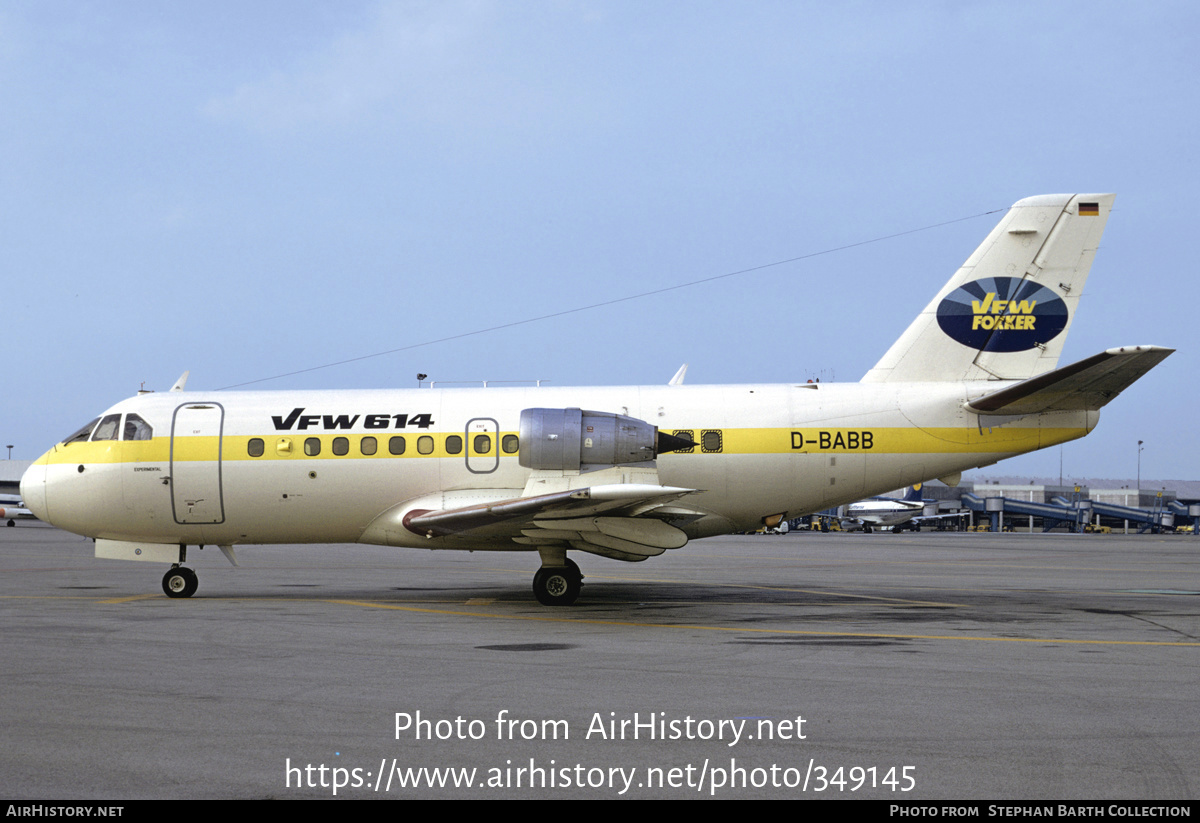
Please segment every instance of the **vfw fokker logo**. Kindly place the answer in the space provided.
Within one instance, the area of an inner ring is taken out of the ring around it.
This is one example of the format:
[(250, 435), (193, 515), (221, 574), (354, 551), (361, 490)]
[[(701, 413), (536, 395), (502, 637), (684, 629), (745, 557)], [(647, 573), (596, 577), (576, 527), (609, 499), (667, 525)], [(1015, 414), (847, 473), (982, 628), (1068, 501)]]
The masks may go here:
[(1068, 321), (1068, 309), (1061, 296), (1050, 288), (1017, 278), (997, 277), (977, 280), (963, 285), (944, 298), (938, 306), (937, 319), (941, 328), (949, 337), (971, 348), (992, 352), (1014, 352), (1027, 350), (1051, 340), (1063, 331)]

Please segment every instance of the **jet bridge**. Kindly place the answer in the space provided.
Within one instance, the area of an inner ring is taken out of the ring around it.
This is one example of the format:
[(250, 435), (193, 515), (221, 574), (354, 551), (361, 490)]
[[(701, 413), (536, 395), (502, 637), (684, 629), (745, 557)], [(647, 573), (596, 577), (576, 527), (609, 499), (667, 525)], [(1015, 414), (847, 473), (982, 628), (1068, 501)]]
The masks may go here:
[(999, 497), (981, 498), (972, 493), (966, 493), (961, 498), (963, 506), (977, 512), (985, 513), (991, 518), (991, 531), (999, 531), (1001, 527), (1001, 515), (1006, 514), (1024, 515), (1042, 518), (1044, 532), (1065, 524), (1071, 532), (1081, 531), (1088, 521), (1088, 511), (1060, 498), (1056, 498), (1053, 504), (1039, 503), (1023, 500)]
[(1166, 508), (1178, 518), (1182, 517), (1190, 520), (1193, 531), (1192, 535), (1200, 535), (1200, 503), (1183, 504), (1177, 501), (1169, 501)]
[[(1166, 509), (1163, 505), (1161, 498), (1157, 498), (1155, 506), (1149, 510), (1145, 509), (1095, 501), (1090, 501), (1090, 508), (1097, 514), (1103, 516), (1139, 524), (1138, 534), (1150, 531), (1157, 533), (1164, 529), (1173, 529), (1175, 524), (1175, 513)], [(1056, 497), (1054, 502), (1069, 504), (1064, 498)]]
[(1156, 533), (1174, 528), (1177, 516), (1187, 516), (1195, 524), (1200, 521), (1200, 505), (1185, 506), (1172, 501), (1166, 504), (1159, 499), (1151, 510), (1085, 499), (1071, 500), (1061, 496), (1054, 496), (1051, 503), (1041, 503), (1003, 497), (980, 497), (972, 493), (962, 495), (962, 503), (966, 508), (988, 515), (991, 521), (991, 531), (1000, 531), (1004, 514), (1021, 515), (1042, 518), (1044, 533), (1065, 525), (1070, 532), (1082, 532), (1095, 515), (1138, 524), (1138, 534), (1150, 531)]

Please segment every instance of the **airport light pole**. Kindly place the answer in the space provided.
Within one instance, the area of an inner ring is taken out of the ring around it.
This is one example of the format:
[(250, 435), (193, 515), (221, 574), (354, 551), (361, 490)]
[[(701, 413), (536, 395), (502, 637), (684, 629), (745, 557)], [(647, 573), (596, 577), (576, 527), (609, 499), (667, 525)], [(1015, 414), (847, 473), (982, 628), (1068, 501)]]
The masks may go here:
[(1137, 486), (1138, 504), (1140, 508), (1140, 490), (1141, 486), (1140, 481), (1140, 458), (1141, 454), (1144, 449), (1143, 445), (1144, 441), (1140, 440), (1138, 441), (1137, 460)]

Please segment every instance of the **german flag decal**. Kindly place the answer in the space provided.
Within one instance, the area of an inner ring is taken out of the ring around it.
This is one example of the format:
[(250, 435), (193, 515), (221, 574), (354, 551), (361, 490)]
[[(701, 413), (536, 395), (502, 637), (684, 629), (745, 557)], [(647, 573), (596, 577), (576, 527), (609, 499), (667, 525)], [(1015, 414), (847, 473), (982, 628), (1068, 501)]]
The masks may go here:
[(1099, 216), (1099, 204), (1096, 202), (1081, 202), (1079, 205), (1079, 216)]

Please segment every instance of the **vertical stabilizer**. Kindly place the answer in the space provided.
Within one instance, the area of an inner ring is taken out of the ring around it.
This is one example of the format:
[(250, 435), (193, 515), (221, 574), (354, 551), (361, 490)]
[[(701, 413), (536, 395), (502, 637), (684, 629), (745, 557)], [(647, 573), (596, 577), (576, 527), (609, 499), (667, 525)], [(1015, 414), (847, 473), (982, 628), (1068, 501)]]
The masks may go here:
[(897, 382), (1026, 379), (1055, 369), (1115, 197), (1109, 194), (1031, 196), (1014, 204), (990, 234), (861, 382)]

